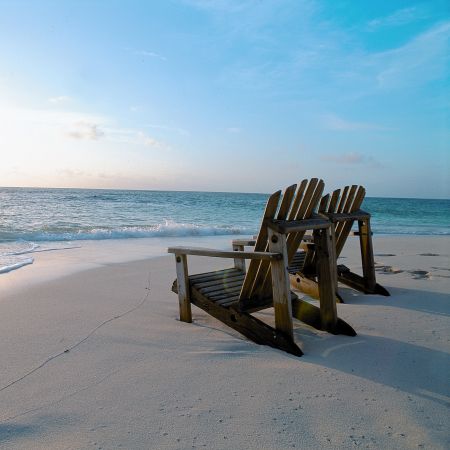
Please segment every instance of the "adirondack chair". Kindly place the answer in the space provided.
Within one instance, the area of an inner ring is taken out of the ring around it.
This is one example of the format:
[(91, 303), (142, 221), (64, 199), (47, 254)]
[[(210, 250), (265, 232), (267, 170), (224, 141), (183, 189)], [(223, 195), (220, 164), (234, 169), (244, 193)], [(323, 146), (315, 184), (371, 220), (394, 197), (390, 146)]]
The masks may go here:
[[(331, 222), (314, 214), (323, 191), (323, 180), (311, 179), (309, 183), (305, 180), (286, 189), (283, 196), (279, 190), (269, 197), (253, 251), (223, 251), (185, 247), (170, 247), (167, 252), (175, 254), (177, 277), (171, 289), (178, 294), (181, 321), (192, 322), (191, 303), (195, 305), (258, 344), (268, 345), (298, 356), (303, 354), (293, 338), (293, 317), (317, 328), (337, 334), (357, 335), (352, 327), (337, 317), (334, 290), (336, 271), (331, 240)], [(317, 236), (318, 284), (321, 296), (320, 309), (303, 301), (290, 291), (287, 267), (299, 246), (306, 230), (313, 230)], [(237, 265), (232, 268), (188, 276), (187, 255), (196, 255), (237, 259)], [(256, 317), (251, 313), (274, 306), (275, 316), (275, 329)], [(241, 259), (250, 259), (247, 271)]]
[[(388, 291), (376, 282), (372, 241), (372, 234), (370, 224), (370, 214), (360, 209), (365, 196), (365, 189), (361, 186), (352, 185), (344, 187), (342, 191), (338, 189), (323, 197), (319, 206), (319, 214), (328, 218), (333, 224), (333, 230), (335, 246), (335, 253), (336, 259), (340, 256), (355, 221), (357, 221), (359, 231), (355, 234), (359, 235), (363, 275), (361, 276), (352, 272), (346, 265), (337, 265), (337, 277), (338, 281), (366, 294), (378, 294), (386, 296), (390, 295)], [(316, 298), (319, 296), (317, 279), (317, 253), (314, 244), (307, 243), (302, 245), (302, 251), (297, 252), (293, 259), (289, 268), (291, 286)], [(336, 293), (337, 301), (342, 302), (342, 298), (338, 294), (336, 285)]]

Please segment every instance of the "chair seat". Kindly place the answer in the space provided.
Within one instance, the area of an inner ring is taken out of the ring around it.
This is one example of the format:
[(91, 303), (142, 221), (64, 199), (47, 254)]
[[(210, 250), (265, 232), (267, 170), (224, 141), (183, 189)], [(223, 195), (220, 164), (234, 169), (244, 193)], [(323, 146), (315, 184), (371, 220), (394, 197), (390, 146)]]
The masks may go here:
[(227, 308), (238, 303), (240, 293), (245, 276), (245, 273), (238, 269), (233, 268), (224, 270), (189, 276), (189, 282), (191, 289), (196, 290), (202, 294), (207, 296), (213, 302), (223, 307)]
[(305, 262), (306, 252), (302, 250), (298, 250), (295, 254), (288, 268), (288, 272), (291, 274), (296, 274), (297, 272), (301, 272), (303, 268)]
[[(265, 298), (248, 300), (243, 302), (239, 302), (239, 297), (245, 275), (243, 272), (238, 269), (232, 268), (213, 272), (210, 272), (205, 274), (193, 275), (189, 277), (189, 283), (192, 290), (196, 291), (205, 296), (217, 305), (226, 308), (234, 307), (233, 308), (242, 312), (253, 312), (270, 307), (273, 301), (272, 296)], [(297, 298), (297, 295), (291, 291), (291, 298)]]

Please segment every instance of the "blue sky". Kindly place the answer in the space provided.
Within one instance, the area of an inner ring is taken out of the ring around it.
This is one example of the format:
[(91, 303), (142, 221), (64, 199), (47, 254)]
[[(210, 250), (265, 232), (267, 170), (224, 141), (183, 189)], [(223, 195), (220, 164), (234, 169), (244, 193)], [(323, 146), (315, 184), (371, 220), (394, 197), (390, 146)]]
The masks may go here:
[(224, 0), (98, 1), (0, 0), (0, 186), (80, 187), (269, 192), (309, 176), (323, 177), (329, 190), (350, 183), (366, 185), (369, 196), (450, 198), (449, 62), (450, 8), (447, 1), (408, 2), (404, 1)]

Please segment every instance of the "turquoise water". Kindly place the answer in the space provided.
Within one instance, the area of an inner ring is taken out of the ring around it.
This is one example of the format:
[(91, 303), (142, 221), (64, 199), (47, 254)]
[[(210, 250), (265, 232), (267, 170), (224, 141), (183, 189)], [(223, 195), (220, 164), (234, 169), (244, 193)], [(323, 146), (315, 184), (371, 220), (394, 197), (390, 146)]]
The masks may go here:
[[(0, 273), (32, 262), (31, 253), (52, 248), (64, 248), (79, 244), (84, 240), (123, 239), (148, 237), (236, 235), (251, 235), (257, 232), (264, 207), (268, 194), (256, 194), (196, 192), (102, 190), (61, 189), (0, 188)], [(450, 235), (450, 200), (367, 198), (362, 207), (372, 214), (372, 227), (375, 234), (446, 235)]]

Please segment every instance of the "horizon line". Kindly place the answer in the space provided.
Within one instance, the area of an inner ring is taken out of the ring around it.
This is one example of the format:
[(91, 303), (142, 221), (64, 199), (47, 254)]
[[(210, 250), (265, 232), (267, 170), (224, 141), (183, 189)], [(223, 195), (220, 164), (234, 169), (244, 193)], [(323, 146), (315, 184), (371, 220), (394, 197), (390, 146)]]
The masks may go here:
[[(72, 187), (58, 187), (36, 186), (0, 186), (0, 189), (31, 189), (54, 190), (84, 190), (117, 191), (126, 191), (131, 192), (135, 191), (148, 192), (181, 192), (204, 193), (231, 194), (266, 195), (270, 195), (270, 192), (253, 192), (231, 191), (218, 191), (198, 190), (194, 189), (190, 190), (176, 189), (158, 189), (136, 188), (132, 189), (128, 188), (94, 188)], [(439, 198), (427, 197), (397, 197), (375, 196), (366, 195), (366, 198), (398, 199), (419, 200), (445, 200), (449, 202), (450, 198), (444, 197)]]

